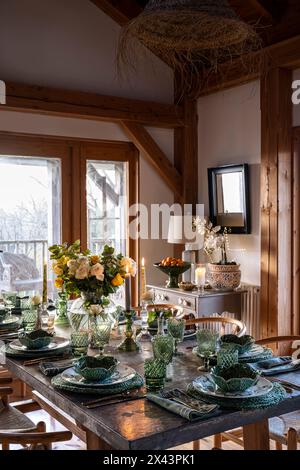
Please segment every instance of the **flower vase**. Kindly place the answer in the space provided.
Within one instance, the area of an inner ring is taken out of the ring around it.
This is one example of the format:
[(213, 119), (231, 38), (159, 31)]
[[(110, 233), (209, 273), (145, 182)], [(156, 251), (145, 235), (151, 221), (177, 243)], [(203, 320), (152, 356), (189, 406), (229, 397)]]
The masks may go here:
[(68, 313), (68, 297), (66, 293), (64, 292), (59, 292), (58, 294), (58, 298), (56, 304), (58, 314), (55, 321), (55, 325), (64, 326), (70, 326), (69, 321), (67, 313)]
[(140, 347), (139, 346), (136, 342), (133, 337), (134, 336), (134, 332), (132, 327), (133, 325), (133, 319), (135, 315), (135, 311), (126, 311), (125, 314), (126, 323), (125, 328), (125, 338), (122, 342), (118, 347), (119, 352), (132, 352), (139, 351)]

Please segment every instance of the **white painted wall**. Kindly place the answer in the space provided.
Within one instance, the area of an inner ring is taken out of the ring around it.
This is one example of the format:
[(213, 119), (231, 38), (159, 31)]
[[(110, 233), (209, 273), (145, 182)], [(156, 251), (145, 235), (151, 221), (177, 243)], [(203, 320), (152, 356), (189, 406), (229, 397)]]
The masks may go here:
[(146, 50), (145, 56), (140, 58), (135, 69), (130, 71), (126, 80), (118, 79), (116, 64), (116, 52), (120, 27), (110, 18), (88, 0), (0, 0), (0, 73), (1, 79), (41, 85), (65, 88), (105, 94), (167, 102), (173, 102), (173, 82), (171, 69)]
[(251, 213), (252, 221), (252, 233), (248, 235), (230, 235), (231, 257), (241, 264), (242, 274), (242, 280), (252, 284), (259, 285), (260, 281), (260, 157), (261, 153), (260, 102), (260, 92), (259, 81), (248, 84), (201, 98), (198, 103), (199, 125), (199, 202), (205, 204), (205, 213), (209, 216), (207, 173), (207, 168), (229, 164), (249, 163), (250, 168)]
[[(294, 105), (293, 108), (293, 126), (300, 126), (300, 104), (298, 105)], [(297, 70), (293, 72), (293, 79), (296, 80), (300, 80), (300, 69)]]
[[(134, 71), (129, 71), (129, 76), (125, 79), (118, 78), (115, 58), (120, 27), (88, 0), (0, 0), (0, 77), (5, 80), (119, 96), (169, 103), (173, 103), (173, 79), (171, 70), (163, 63), (149, 52), (139, 60)], [(118, 124), (8, 112), (0, 110), (0, 130), (4, 131), (99, 139), (120, 140), (128, 140)], [(149, 206), (152, 203), (173, 203), (173, 194), (145, 159), (141, 155), (141, 202)], [(165, 276), (149, 266), (171, 252), (172, 247), (162, 240), (141, 242), (141, 254), (145, 256), (148, 267), (148, 282), (161, 282), (165, 280)], [(150, 128), (149, 132), (164, 151), (170, 160), (173, 161), (173, 131)]]

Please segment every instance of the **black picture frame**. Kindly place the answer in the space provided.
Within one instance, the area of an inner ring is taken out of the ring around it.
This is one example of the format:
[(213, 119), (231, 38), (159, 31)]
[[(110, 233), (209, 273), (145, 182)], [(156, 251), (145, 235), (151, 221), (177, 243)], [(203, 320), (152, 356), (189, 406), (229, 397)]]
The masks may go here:
[(218, 167), (212, 168), (208, 168), (208, 181), (209, 201), (209, 205), (210, 219), (213, 225), (219, 225), (217, 217), (218, 213), (217, 208), (217, 195), (216, 176), (220, 174), (236, 172), (241, 172), (242, 174), (244, 190), (243, 207), (243, 218), (244, 222), (242, 226), (234, 226), (226, 225), (232, 234), (250, 234), (251, 232), (250, 200), (249, 183), (249, 171), (248, 164), (240, 164), (236, 165), (229, 165)]

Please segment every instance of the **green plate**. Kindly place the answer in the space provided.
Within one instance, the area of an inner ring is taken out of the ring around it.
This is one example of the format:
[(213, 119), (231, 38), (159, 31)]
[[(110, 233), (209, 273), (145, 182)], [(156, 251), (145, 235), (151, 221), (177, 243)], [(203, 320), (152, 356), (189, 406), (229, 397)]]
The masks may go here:
[(38, 354), (46, 352), (56, 352), (60, 350), (69, 346), (70, 342), (68, 339), (57, 337), (56, 336), (50, 344), (39, 349), (29, 349), (24, 345), (21, 344), (19, 340), (15, 340), (10, 343), (10, 348), (18, 352), (24, 353), (25, 352), (34, 354), (36, 353)]
[(268, 393), (272, 391), (274, 385), (270, 381), (263, 377), (259, 377), (257, 384), (249, 388), (243, 392), (224, 392), (217, 387), (210, 376), (206, 374), (204, 374), (193, 381), (193, 386), (203, 394), (207, 396), (223, 398), (230, 398), (239, 399), (252, 398), (259, 397)]
[(136, 375), (136, 371), (130, 367), (123, 365), (119, 364), (116, 369), (116, 370), (110, 377), (103, 381), (88, 381), (82, 377), (79, 373), (76, 372), (74, 368), (70, 368), (62, 372), (61, 376), (64, 381), (75, 386), (86, 387), (107, 387), (114, 386), (132, 379)]

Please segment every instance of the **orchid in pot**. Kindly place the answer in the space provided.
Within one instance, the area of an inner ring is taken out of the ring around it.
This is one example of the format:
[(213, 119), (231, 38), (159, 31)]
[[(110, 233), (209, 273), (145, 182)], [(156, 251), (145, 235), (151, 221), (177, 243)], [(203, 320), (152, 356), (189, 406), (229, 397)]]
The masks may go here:
[(215, 226), (209, 221), (200, 217), (196, 217), (193, 221), (193, 226), (196, 231), (204, 237), (203, 246), (203, 250), (209, 259), (208, 270), (208, 281), (213, 288), (219, 290), (231, 290), (239, 287), (241, 279), (240, 265), (233, 261), (229, 261), (228, 251), (229, 251), (228, 229), (220, 226)]

